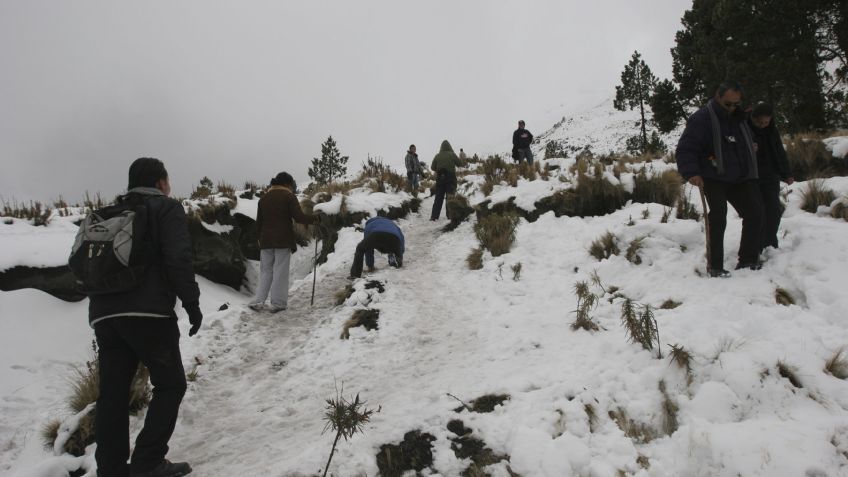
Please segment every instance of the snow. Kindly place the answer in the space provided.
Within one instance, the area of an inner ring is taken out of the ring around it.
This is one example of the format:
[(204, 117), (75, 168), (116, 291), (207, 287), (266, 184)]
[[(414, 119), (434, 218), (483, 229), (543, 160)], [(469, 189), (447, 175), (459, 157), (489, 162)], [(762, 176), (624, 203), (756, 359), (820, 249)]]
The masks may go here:
[(823, 140), (826, 146), (836, 158), (848, 158), (848, 136), (837, 136), (835, 137), (827, 138)]
[[(735, 271), (730, 279), (705, 279), (703, 222), (671, 218), (662, 224), (663, 205), (632, 203), (607, 216), (580, 218), (543, 214), (532, 224), (521, 218), (511, 252), (494, 258), (486, 251), (482, 270), (469, 271), (464, 260), (477, 244), (471, 221), (443, 233), (444, 221), (428, 221), (432, 198), (425, 199), (421, 212), (398, 221), (406, 236), (404, 268), (395, 270), (377, 253), (377, 271), (353, 282), (354, 294), (337, 306), (335, 294), (344, 287), (360, 233), (351, 227), (340, 230), (335, 251), (317, 270), (315, 304), (311, 307), (313, 243), (293, 256), (289, 309), (281, 314), (254, 313), (245, 308), (250, 296), (198, 277), (204, 322), (199, 335), (188, 338), (186, 313), (178, 307), (184, 367), (197, 373), (183, 401), (169, 459), (190, 461), (198, 476), (313, 475), (323, 470), (334, 436), (322, 432), (324, 401), (341, 388), (346, 396), (359, 393), (369, 407), (379, 408), (361, 434), (340, 442), (329, 471), (338, 476), (377, 475), (375, 456), (383, 444), (399, 442), (407, 431), (416, 429), (435, 435), (433, 475), (458, 476), (470, 463), (453, 455), (447, 421), (460, 418), (493, 452), (510, 456), (509, 468), (524, 476), (632, 476), (848, 476), (848, 383), (823, 372), (825, 361), (848, 342), (848, 293), (848, 223), (825, 214), (811, 214), (799, 209), (804, 182), (784, 186), (787, 204), (779, 235), (781, 248), (767, 250), (764, 269)], [(66, 303), (34, 289), (0, 293), (0, 474), (18, 477), (61, 477), (82, 464), (93, 475), (93, 445), (84, 457), (55, 456), (41, 445), (40, 428), (51, 418), (74, 422), (65, 405), (69, 376), (88, 359), (93, 332), (87, 325), (87, 302)], [(57, 218), (46, 227), (33, 227), (21, 221), (0, 225), (0, 269), (17, 265), (59, 265), (65, 262), (75, 231), (71, 218)], [(620, 324), (621, 298), (613, 297), (611, 286), (637, 302), (654, 307), (664, 359), (629, 342)], [(490, 197), (493, 202), (511, 200), (528, 211), (539, 198), (571, 185), (573, 159), (556, 159), (561, 168), (549, 181), (519, 179), (517, 187), (496, 186)], [(602, 281), (590, 288), (602, 297), (591, 315), (601, 328), (597, 332), (572, 331), (575, 281), (590, 281), (594, 274)], [(410, 199), (406, 193), (388, 194), (356, 189), (344, 199), (347, 210), (372, 214)], [(456, 412), (457, 402), (448, 393), (467, 401), (491, 392), (511, 395), (491, 413)], [(344, 324), (358, 308), (379, 309), (379, 330), (351, 327), (349, 340), (338, 339)], [(621, 253), (599, 262), (587, 253), (592, 241), (608, 231), (616, 235)], [(627, 436), (608, 413), (621, 411), (656, 435), (646, 443)], [(741, 220), (731, 210), (725, 237), (726, 268), (732, 269), (741, 233)], [(677, 430), (665, 435), (661, 379), (672, 402), (679, 407)], [(668, 358), (669, 344), (682, 344), (693, 356), (691, 378)], [(628, 262), (623, 252), (634, 239), (642, 239), (641, 265)], [(797, 388), (779, 374), (778, 361), (794, 368), (803, 387)], [(839, 198), (848, 194), (848, 177), (824, 180)], [(239, 199), (233, 212), (255, 217), (256, 200)], [(797, 303), (786, 307), (775, 303), (775, 289), (787, 289)], [(469, 177), (464, 191), (480, 204), (479, 177)], [(341, 194), (314, 208), (332, 214), (341, 208)], [(633, 173), (616, 178), (607, 169), (606, 180), (632, 188)], [(645, 168), (655, 175), (672, 166), (655, 160)], [(493, 476), (509, 475), (503, 462), (486, 468)], [(385, 293), (364, 287), (372, 278), (384, 283)], [(668, 298), (682, 303), (675, 309), (659, 309)], [(512, 266), (521, 263), (521, 276), (514, 280)], [(140, 429), (140, 418), (131, 419), (134, 434)]]
[(218, 234), (228, 233), (232, 231), (234, 227), (231, 225), (224, 225), (217, 222), (217, 221), (213, 224), (209, 224), (205, 222), (201, 221), (202, 226), (207, 230), (212, 232)]

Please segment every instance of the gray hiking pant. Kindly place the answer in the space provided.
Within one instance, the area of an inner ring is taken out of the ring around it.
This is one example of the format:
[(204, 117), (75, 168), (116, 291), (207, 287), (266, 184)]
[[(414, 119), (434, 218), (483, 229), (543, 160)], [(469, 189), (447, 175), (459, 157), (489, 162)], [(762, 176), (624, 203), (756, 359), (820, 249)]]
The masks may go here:
[(251, 304), (262, 304), (267, 300), (270, 292), (270, 302), (272, 306), (283, 308), (287, 308), (287, 300), (289, 284), (289, 271), (291, 254), (291, 250), (287, 248), (282, 248), (278, 249), (262, 249), (260, 252), (260, 280), (257, 288), (255, 297)]

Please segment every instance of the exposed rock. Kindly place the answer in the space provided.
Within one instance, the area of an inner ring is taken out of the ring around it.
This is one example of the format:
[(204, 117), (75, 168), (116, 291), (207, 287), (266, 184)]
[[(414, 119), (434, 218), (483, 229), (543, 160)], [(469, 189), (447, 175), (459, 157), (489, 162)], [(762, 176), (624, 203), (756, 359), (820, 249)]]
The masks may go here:
[(41, 290), (65, 301), (74, 302), (80, 301), (86, 297), (79, 289), (76, 279), (67, 265), (53, 267), (36, 267), (18, 266), (0, 272), (0, 290), (9, 291), (27, 288), (33, 288)]

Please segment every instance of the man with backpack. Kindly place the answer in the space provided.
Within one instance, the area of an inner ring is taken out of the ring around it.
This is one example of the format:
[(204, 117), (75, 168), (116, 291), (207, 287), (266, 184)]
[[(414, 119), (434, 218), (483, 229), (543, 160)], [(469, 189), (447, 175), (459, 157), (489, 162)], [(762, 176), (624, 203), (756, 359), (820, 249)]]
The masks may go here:
[[(175, 428), (180, 404), (186, 389), (186, 379), (179, 347), (180, 334), (174, 309), (178, 296), (191, 324), (189, 336), (196, 335), (203, 318), (199, 305), (199, 291), (192, 265), (192, 247), (183, 206), (171, 197), (168, 174), (162, 161), (152, 158), (139, 158), (130, 165), (127, 195), (120, 197), (117, 204), (91, 213), (81, 225), (69, 262), (89, 297), (89, 321), (95, 332), (98, 347), (99, 389), (95, 419), (97, 476), (102, 477), (177, 477), (189, 474), (192, 470), (188, 463), (172, 463), (165, 459), (169, 440)], [(152, 397), (130, 461), (128, 405), (130, 386), (140, 362), (147, 367), (153, 387)]]
[(435, 198), (431, 213), (430, 221), (435, 221), (439, 219), (446, 194), (453, 194), (456, 190), (457, 186), (456, 167), (463, 165), (459, 158), (454, 152), (449, 142), (445, 139), (441, 145), (439, 153), (436, 154), (431, 164), (431, 168), (436, 174)]

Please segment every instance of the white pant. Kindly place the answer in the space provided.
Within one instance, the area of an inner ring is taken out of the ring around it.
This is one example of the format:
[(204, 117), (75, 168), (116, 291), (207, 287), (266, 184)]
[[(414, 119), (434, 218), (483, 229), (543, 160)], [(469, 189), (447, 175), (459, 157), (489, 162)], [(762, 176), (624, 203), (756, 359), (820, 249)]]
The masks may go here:
[(267, 300), (270, 291), (270, 302), (272, 306), (283, 308), (287, 308), (287, 301), (289, 282), (289, 271), (291, 254), (291, 250), (287, 248), (279, 248), (277, 249), (261, 249), (260, 254), (260, 279), (255, 298), (251, 304), (262, 304)]

